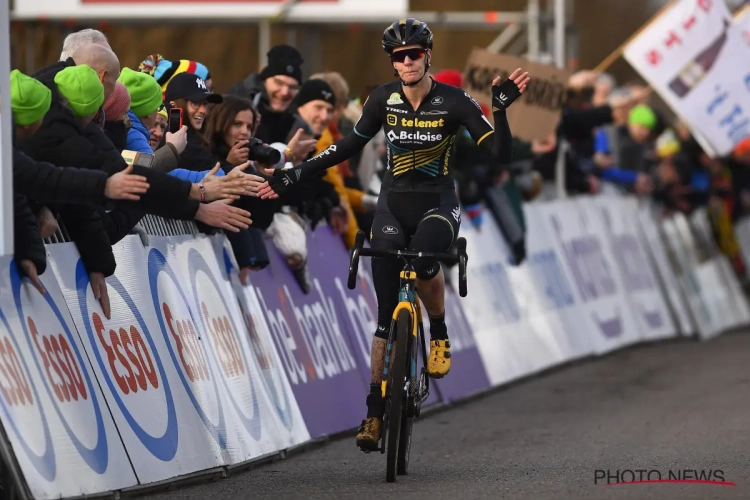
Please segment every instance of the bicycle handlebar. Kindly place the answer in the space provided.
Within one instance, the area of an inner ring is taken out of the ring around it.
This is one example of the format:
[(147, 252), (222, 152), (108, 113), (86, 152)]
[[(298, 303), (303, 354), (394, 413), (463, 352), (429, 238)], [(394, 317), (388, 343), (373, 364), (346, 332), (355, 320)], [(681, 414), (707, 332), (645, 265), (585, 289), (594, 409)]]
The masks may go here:
[(468, 258), (466, 251), (466, 242), (465, 238), (459, 238), (456, 242), (457, 254), (422, 252), (411, 250), (387, 250), (368, 248), (364, 247), (365, 234), (360, 230), (356, 236), (354, 245), (351, 250), (350, 257), (350, 263), (348, 279), (348, 288), (352, 290), (356, 288), (356, 279), (359, 261), (360, 256), (379, 257), (399, 257), (405, 260), (407, 263), (416, 258), (426, 258), (438, 260), (450, 264), (458, 263), (459, 271), (459, 295), (464, 298), (467, 294), (467, 287), (466, 266)]
[(386, 250), (361, 247), (358, 252), (360, 256), (379, 257), (401, 257), (407, 260), (412, 260), (418, 258), (429, 258), (445, 262), (451, 264), (455, 264), (459, 262), (459, 254), (420, 252), (412, 250)]

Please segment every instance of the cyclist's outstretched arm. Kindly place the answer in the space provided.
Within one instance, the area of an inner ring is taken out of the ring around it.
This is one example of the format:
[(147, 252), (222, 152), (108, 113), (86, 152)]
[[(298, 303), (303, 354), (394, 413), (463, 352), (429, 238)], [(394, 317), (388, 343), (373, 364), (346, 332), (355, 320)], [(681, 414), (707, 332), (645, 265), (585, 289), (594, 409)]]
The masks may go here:
[(291, 169), (277, 170), (258, 191), (259, 196), (264, 199), (277, 197), (306, 176), (323, 171), (353, 157), (378, 133), (382, 125), (380, 114), (381, 107), (380, 89), (376, 89), (364, 104), (362, 114), (352, 132), (312, 158)]
[(492, 108), (495, 127), (493, 128), (484, 115), (476, 101), (467, 94), (466, 104), (461, 103), (461, 107), (464, 112), (464, 125), (474, 140), (494, 158), (501, 169), (512, 161), (512, 135), (507, 118), (506, 110), (524, 91), (529, 80), (528, 74), (517, 68), (504, 83), (493, 82), (492, 91)]

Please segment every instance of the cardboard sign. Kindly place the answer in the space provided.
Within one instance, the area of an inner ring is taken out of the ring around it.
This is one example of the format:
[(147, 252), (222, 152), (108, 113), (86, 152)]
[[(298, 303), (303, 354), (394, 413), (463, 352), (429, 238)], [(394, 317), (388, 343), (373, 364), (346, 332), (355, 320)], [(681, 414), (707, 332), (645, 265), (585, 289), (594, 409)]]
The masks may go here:
[(529, 72), (531, 80), (523, 96), (516, 100), (508, 110), (508, 119), (513, 137), (523, 140), (542, 139), (554, 132), (558, 124), (565, 97), (566, 84), (571, 72), (548, 65), (534, 63), (522, 58), (505, 55), (495, 54), (480, 48), (474, 48), (468, 59), (464, 75), (464, 89), (481, 104), (491, 108), (491, 92), (492, 80), (499, 75), (504, 81), (517, 67)]

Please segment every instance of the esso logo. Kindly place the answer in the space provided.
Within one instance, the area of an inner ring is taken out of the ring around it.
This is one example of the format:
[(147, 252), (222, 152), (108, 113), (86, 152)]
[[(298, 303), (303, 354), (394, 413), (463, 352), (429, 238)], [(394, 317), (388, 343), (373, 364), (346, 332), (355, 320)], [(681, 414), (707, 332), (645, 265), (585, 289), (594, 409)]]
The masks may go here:
[[(198, 251), (193, 248), (188, 252), (189, 274), (191, 279), (192, 291), (202, 330), (208, 337), (214, 363), (217, 367), (229, 398), (240, 420), (247, 431), (254, 439), (259, 440), (261, 435), (261, 428), (258, 395), (254, 388), (253, 379), (240, 340), (237, 327), (231, 316), (213, 272)], [(247, 402), (252, 402), (249, 409)]]
[[(15, 437), (12, 441), (14, 445), (18, 443), (33, 466), (45, 480), (52, 482), (56, 476), (56, 462), (50, 430), (26, 361), (21, 353), (17, 338), (1, 308), (0, 311), (0, 404), (3, 414), (3, 426), (12, 430)], [(11, 262), (11, 275), (16, 274), (16, 279), (20, 280), (15, 264)]]
[(227, 449), (225, 422), (216, 377), (212, 372), (206, 347), (206, 339), (201, 337), (188, 301), (176, 275), (163, 254), (158, 249), (150, 249), (148, 261), (149, 282), (153, 304), (170, 356), (188, 396), (200, 418), (221, 449)]
[(163, 461), (169, 461), (175, 456), (178, 444), (177, 418), (172, 393), (150, 331), (132, 298), (116, 276), (111, 276), (108, 280), (112, 319), (108, 320), (98, 310), (99, 306), (90, 289), (88, 275), (80, 259), (76, 267), (76, 285), (79, 305), (87, 335), (100, 370), (114, 400), (120, 411), (137, 438), (151, 454)]
[[(252, 306), (260, 308), (253, 287), (244, 287), (240, 286), (237, 292), (237, 300), (239, 309), (250, 340), (249, 345), (257, 363), (261, 374), (261, 379), (268, 395), (282, 423), (287, 430), (292, 430), (294, 424), (287, 392), (284, 385), (281, 368), (276, 366), (272, 349), (267, 342), (268, 336), (258, 331), (257, 317), (263, 322), (261, 314), (254, 316), (251, 311)], [(227, 275), (233, 275), (238, 279), (238, 274), (226, 249), (222, 249), (225, 268)], [(244, 301), (239, 297), (244, 297)]]
[(72, 333), (53, 296), (66, 308), (61, 295), (52, 290), (43, 295), (36, 292), (22, 293), (22, 280), (17, 271), (11, 273), (11, 283), (17, 311), (31, 354), (56, 413), (75, 448), (90, 468), (101, 475), (108, 469), (108, 446), (101, 406), (93, 387), (87, 364), (80, 352), (77, 339)]

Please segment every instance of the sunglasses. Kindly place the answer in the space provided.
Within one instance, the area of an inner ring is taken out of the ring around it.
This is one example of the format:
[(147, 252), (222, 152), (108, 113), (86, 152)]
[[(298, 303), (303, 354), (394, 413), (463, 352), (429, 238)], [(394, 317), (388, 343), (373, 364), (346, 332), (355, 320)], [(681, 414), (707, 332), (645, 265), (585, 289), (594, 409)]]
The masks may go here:
[(394, 52), (391, 53), (391, 58), (392, 62), (396, 62), (403, 63), (407, 56), (413, 61), (415, 61), (424, 58), (427, 50), (420, 48), (412, 48), (408, 49)]

